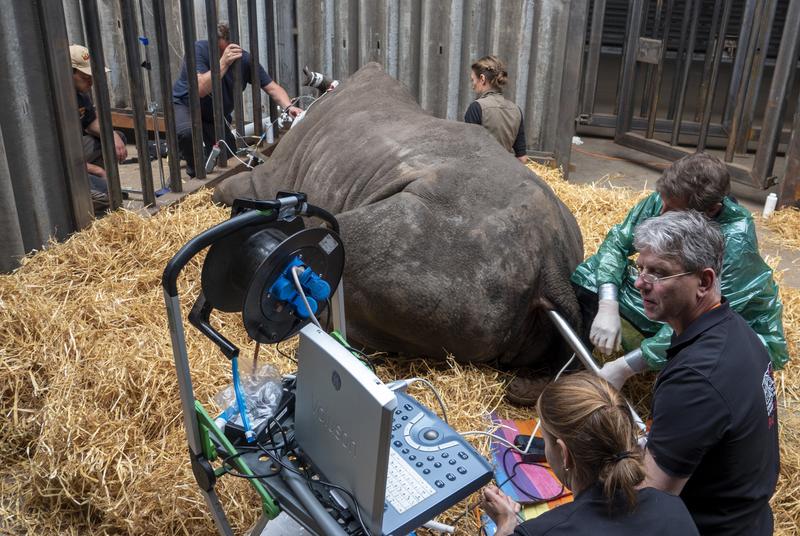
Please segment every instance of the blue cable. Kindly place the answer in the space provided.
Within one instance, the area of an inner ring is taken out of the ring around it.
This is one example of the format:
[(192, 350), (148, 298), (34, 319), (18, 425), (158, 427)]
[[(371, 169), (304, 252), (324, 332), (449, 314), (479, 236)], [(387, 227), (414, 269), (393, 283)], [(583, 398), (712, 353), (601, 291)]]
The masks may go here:
[(251, 443), (255, 441), (255, 435), (251, 427), (245, 404), (245, 397), (241, 388), (238, 369), (238, 357), (234, 357), (232, 360), (232, 365), (233, 385), (237, 403), (242, 420), (242, 423), (245, 430), (245, 436), (248, 443)]

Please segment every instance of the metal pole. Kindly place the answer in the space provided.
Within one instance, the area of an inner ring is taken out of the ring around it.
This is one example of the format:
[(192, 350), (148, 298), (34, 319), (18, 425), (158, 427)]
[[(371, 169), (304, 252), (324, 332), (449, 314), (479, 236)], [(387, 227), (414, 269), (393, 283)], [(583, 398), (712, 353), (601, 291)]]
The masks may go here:
[[(194, 5), (192, 0), (180, 0), (181, 20), (184, 45), (185, 63), (187, 71), (187, 77), (190, 113), (192, 120), (192, 128), (193, 156), (195, 167), (196, 178), (201, 180), (206, 178), (205, 165), (203, 154), (202, 122), (196, 66), (195, 45), (196, 37), (194, 15)], [(183, 156), (188, 159), (188, 154)]]
[(679, 85), (678, 100), (675, 110), (675, 114), (674, 118), (670, 144), (674, 146), (678, 144), (680, 129), (684, 108), (686, 89), (691, 65), (693, 61), (695, 42), (700, 11), (702, 0), (694, 0), (693, 9), (693, 15), (691, 19), (690, 25), (689, 37), (686, 49), (686, 57), (682, 67), (681, 80)]
[(129, 77), (129, 82), (133, 113), (135, 138), (137, 150), (143, 200), (145, 206), (155, 205), (155, 194), (153, 186), (152, 170), (147, 149), (147, 131), (146, 127), (144, 89), (141, 70), (141, 60), (139, 52), (138, 31), (136, 23), (136, 15), (133, 0), (121, 0), (123, 38), (125, 43), (126, 60)]
[[(216, 6), (216, 0), (206, 0), (205, 4), (206, 8), (207, 31), (209, 47), (210, 66), (212, 81), (212, 100), (215, 138), (214, 143), (218, 143), (226, 138), (225, 134), (224, 113), (223, 106), (224, 102), (222, 90), (220, 63), (220, 54), (217, 35), (218, 17)], [(223, 167), (227, 167), (227, 151), (221, 149), (217, 160), (218, 164)], [(205, 148), (208, 151), (212, 148)]]
[(792, 133), (786, 152), (786, 164), (784, 173), (779, 185), (777, 206), (780, 208), (800, 200), (800, 102), (798, 102), (793, 120)]
[(113, 128), (107, 76), (105, 70), (105, 60), (97, 4), (97, 0), (83, 0), (82, 8), (88, 48), (91, 56), (91, 65), (96, 98), (95, 107), (100, 126), (102, 153), (103, 160), (109, 191), (111, 207), (116, 209), (122, 206), (122, 193), (113, 135)]
[(752, 173), (754, 180), (760, 179), (764, 187), (769, 187), (778, 146), (787, 94), (791, 88), (797, 61), (800, 50), (800, 0), (791, 0), (788, 7), (779, 50), (773, 74), (772, 81), (762, 124), (762, 129), (753, 165)]
[[(601, 369), (597, 364), (589, 351), (569, 324), (556, 310), (547, 310), (546, 312), (553, 322), (559, 332), (573, 350), (575, 354), (587, 369), (597, 376), (601, 376)], [(642, 419), (630, 404), (628, 404), (632, 416), (638, 428), (644, 433), (646, 433), (646, 427)]]
[(93, 212), (88, 192), (88, 183), (80, 138), (76, 138), (74, 88), (70, 68), (69, 54), (64, 13), (62, 8), (51, 9), (48, 2), (36, 1), (43, 38), (44, 53), (51, 84), (56, 124), (60, 140), (65, 172), (71, 197), (74, 223), (78, 229), (89, 225)]
[(715, 1), (714, 6), (704, 58), (704, 62), (700, 85), (698, 86), (697, 105), (695, 112), (695, 121), (700, 123), (703, 112), (703, 108), (697, 108), (705, 103), (709, 86), (709, 80), (711, 76), (712, 60), (716, 55), (716, 50), (722, 47), (719, 38), (715, 38), (715, 32), (717, 29), (720, 13), (720, 2)]
[(166, 27), (166, 20), (164, 8), (164, 0), (152, 0), (152, 7), (154, 19), (154, 28), (159, 67), (159, 77), (168, 153), (170, 188), (174, 193), (183, 191), (180, 173), (180, 158), (177, 141), (174, 111), (171, 92), (172, 82), (170, 69), (169, 46)]
[(672, 120), (675, 114), (675, 107), (678, 96), (680, 78), (677, 74), (682, 71), (683, 61), (691, 61), (690, 58), (683, 59), (686, 48), (686, 36), (690, 20), (691, 6), (691, 0), (687, 0), (687, 2), (684, 6), (684, 10), (682, 18), (680, 38), (673, 72), (673, 77), (667, 114), (667, 119)]
[(749, 77), (746, 96), (742, 114), (741, 125), (737, 133), (735, 149), (736, 153), (747, 153), (747, 145), (751, 135), (751, 129), (760, 90), (764, 69), (764, 65), (769, 46), (772, 27), (777, 4), (776, 0), (766, 0), (761, 20), (758, 36), (758, 43)]
[[(564, 69), (561, 82), (563, 88), (579, 88), (588, 12), (588, 2), (575, 2), (569, 4), (567, 35), (571, 37), (566, 40), (564, 56)], [(556, 126), (556, 135), (554, 153), (559, 166), (564, 170), (564, 177), (568, 178), (572, 144), (572, 140), (575, 133), (579, 102), (579, 96), (578, 91), (566, 91), (559, 101), (559, 117)]]
[[(155, 195), (162, 195), (169, 191), (166, 186), (164, 174), (160, 143), (159, 126), (157, 113), (158, 107), (154, 94), (154, 88), (151, 74), (152, 70), (152, 63), (150, 58), (149, 47), (150, 42), (148, 36), (143, 0), (139, 0), (139, 10), (142, 27), (139, 39), (144, 47), (144, 55), (145, 59), (142, 65), (145, 71), (147, 79), (146, 87), (149, 94), (148, 107), (148, 111), (151, 115), (151, 123), (153, 127), (155, 153), (159, 172), (160, 188)], [(148, 163), (149, 161), (149, 150), (148, 152)]]
[(665, 53), (669, 42), (669, 36), (674, 0), (667, 0), (666, 13), (664, 24), (662, 45), (660, 52), (659, 60), (654, 77), (653, 86), (650, 95), (648, 114), (648, 124), (646, 134), (646, 138), (653, 138), (654, 134), (657, 111), (662, 78)]
[[(640, 117), (647, 114), (653, 91), (657, 91), (654, 78), (657, 66), (648, 63), (646, 67), (646, 74), (641, 103)], [(663, 0), (656, 0), (653, 28), (649, 35), (654, 38), (658, 35), (658, 31), (661, 24), (661, 19), (663, 7)], [(647, 33), (646, 27), (649, 8), (645, 10), (645, 33)]]
[(636, 55), (641, 27), (641, 17), (644, 0), (633, 0), (630, 11), (628, 12), (627, 29), (623, 60), (623, 67), (621, 71), (621, 81), (618, 91), (618, 113), (615, 131), (615, 140), (621, 139), (631, 128), (634, 104), (633, 100), (635, 85), (636, 67)]
[[(724, 160), (732, 163), (735, 151), (736, 141), (739, 137), (748, 85), (753, 81), (747, 77), (742, 77), (742, 73), (750, 73), (753, 67), (753, 63), (758, 45), (758, 35), (747, 36), (747, 47), (744, 55), (738, 54), (737, 61), (740, 57), (744, 58), (742, 63), (736, 90), (733, 111), (733, 115), (729, 122), (729, 128), (728, 139)], [(763, 16), (761, 11), (763, 7), (761, 0), (754, 0), (759, 3), (750, 17), (754, 19), (749, 24), (751, 31), (759, 17)], [(737, 76), (736, 70), (734, 70), (733, 77)], [(729, 98), (726, 108), (731, 103)], [(725, 116), (723, 116), (723, 125), (725, 122)], [(744, 24), (742, 31), (744, 34)], [(746, 12), (744, 16), (748, 16)]]
[[(233, 70), (233, 80), (234, 121), (235, 128), (239, 136), (243, 135), (244, 128), (243, 107), (243, 101), (242, 97), (243, 89), (243, 83), (242, 62), (240, 58), (229, 67)], [(240, 37), (238, 14), (238, 4), (237, 0), (228, 0), (228, 13), (231, 38), (232, 42), (242, 45)], [(233, 146), (231, 149), (236, 152), (237, 147)], [(251, 61), (253, 60), (251, 51)]]
[(752, 57), (750, 52), (752, 48), (750, 44), (755, 40), (755, 36), (751, 35), (753, 31), (754, 21), (756, 13), (756, 6), (761, 0), (746, 0), (742, 15), (740, 31), (736, 49), (736, 58), (735, 56), (722, 122), (726, 126), (730, 124), (733, 112), (734, 103), (738, 103), (738, 96), (742, 82), (742, 74), (749, 70), (747, 59), (748, 56), (752, 62)]
[[(248, 25), (250, 48), (250, 79), (252, 95), (252, 103), (254, 134), (256, 136), (261, 136), (263, 130), (261, 104), (261, 86), (259, 74), (259, 57), (257, 7), (256, 0), (247, 0), (248, 4)], [(239, 134), (244, 135), (243, 131)]]
[(713, 65), (709, 84), (706, 91), (701, 124), (697, 147), (698, 151), (704, 150), (707, 138), (712, 112), (714, 95), (716, 90), (723, 48), (722, 44), (732, 8), (733, 0), (726, 0), (723, 10), (722, 17), (719, 27), (719, 31), (712, 64)]
[(582, 98), (581, 113), (590, 114), (594, 112), (594, 103), (597, 83), (597, 79), (602, 41), (602, 33), (604, 17), (606, 5), (606, 0), (594, 0), (589, 48), (587, 57), (586, 72), (584, 78), (584, 86)]
[[(267, 36), (266, 42), (267, 48), (267, 70), (269, 75), (274, 79), (277, 75), (276, 44), (275, 40), (277, 33), (277, 29), (274, 0), (265, 0), (265, 20)], [(274, 123), (278, 117), (277, 108), (277, 103), (270, 97), (268, 97), (269, 113), (269, 121)], [(277, 131), (273, 128), (273, 135), (275, 140), (277, 140)]]

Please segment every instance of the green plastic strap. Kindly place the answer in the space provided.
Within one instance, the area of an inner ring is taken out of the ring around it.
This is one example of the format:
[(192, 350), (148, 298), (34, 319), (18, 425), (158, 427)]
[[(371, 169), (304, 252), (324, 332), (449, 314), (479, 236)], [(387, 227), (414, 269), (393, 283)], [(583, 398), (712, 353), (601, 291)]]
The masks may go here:
[(349, 348), (349, 345), (344, 337), (337, 331), (332, 331), (330, 334), (331, 336), (346, 348)]
[[(216, 440), (225, 448), (229, 455), (234, 455), (238, 452), (235, 447), (221, 431), (216, 426), (199, 401), (195, 400), (195, 408), (199, 424), (204, 453), (209, 460), (214, 459), (210, 457), (206, 451), (206, 439), (210, 449), (215, 450), (209, 435), (213, 435)], [(273, 519), (280, 513), (281, 509), (275, 500), (261, 483), (256, 479), (248, 479), (248, 480), (260, 497), (262, 501), (262, 508), (264, 513), (270, 520)], [(230, 461), (242, 474), (250, 476), (255, 475), (246, 462), (237, 456)], [(216, 451), (213, 456), (216, 458)]]

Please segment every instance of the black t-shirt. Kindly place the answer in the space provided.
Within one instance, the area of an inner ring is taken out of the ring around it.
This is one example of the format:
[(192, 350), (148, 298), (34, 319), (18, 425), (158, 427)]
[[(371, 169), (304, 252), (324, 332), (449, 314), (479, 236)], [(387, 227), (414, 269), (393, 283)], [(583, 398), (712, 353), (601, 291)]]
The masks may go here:
[(76, 92), (78, 105), (79, 114), (82, 132), (96, 119), (96, 112), (91, 99), (87, 93)]
[(645, 488), (637, 491), (637, 507), (631, 512), (621, 509), (610, 511), (600, 486), (595, 486), (578, 495), (573, 502), (560, 506), (518, 526), (514, 532), (515, 536), (603, 535), (626, 536), (691, 536), (699, 534), (683, 502), (677, 497), (653, 488)]
[[(223, 110), (223, 115), (229, 120), (234, 107), (233, 97), (234, 71), (231, 66), (222, 78)], [(186, 63), (184, 60), (180, 74), (173, 87), (173, 102), (189, 106), (187, 71)], [(208, 40), (195, 42), (196, 70), (198, 74), (206, 73), (211, 70), (210, 52)], [(242, 71), (242, 90), (244, 91), (250, 81), (250, 53), (243, 50), (240, 64)], [(213, 121), (213, 102), (211, 94), (200, 99), (203, 121)], [(272, 82), (271, 78), (260, 64), (258, 68), (260, 83), (262, 88)]]
[(773, 517), (768, 501), (774, 492), (779, 472), (779, 452), (776, 396), (770, 359), (761, 341), (740, 315), (732, 310), (724, 299), (720, 306), (701, 315), (679, 336), (673, 335), (672, 344), (667, 353), (667, 364), (657, 378), (652, 407), (653, 423), (648, 439), (647, 448), (661, 469), (674, 477), (689, 477), (681, 496), (702, 534), (759, 536), (773, 534)]
[[(512, 148), (515, 156), (526, 156), (526, 141), (524, 129), (524, 118), (520, 115), (520, 123), (516, 137)], [(482, 110), (480, 105), (477, 101), (473, 101), (466, 110), (464, 119), (465, 123), (481, 125), (483, 120), (482, 115)]]

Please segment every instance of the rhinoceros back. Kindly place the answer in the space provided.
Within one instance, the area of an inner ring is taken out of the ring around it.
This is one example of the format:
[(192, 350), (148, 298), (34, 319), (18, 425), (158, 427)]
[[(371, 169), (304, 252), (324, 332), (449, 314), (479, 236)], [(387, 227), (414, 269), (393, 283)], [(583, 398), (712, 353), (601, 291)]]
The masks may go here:
[(575, 219), (547, 185), (500, 146), (484, 127), (434, 118), (419, 107), (407, 90), (372, 62), (313, 104), (302, 121), (286, 134), (267, 163), (221, 184), (214, 199), (229, 203), (236, 197), (273, 198), (280, 189), (306, 192), (310, 201), (337, 215), (346, 249), (345, 288), (348, 336), (354, 342), (373, 349), (415, 356), (441, 357), (451, 352), (457, 360), (529, 366), (563, 352), (563, 346), (543, 310), (554, 306), (577, 325), (580, 314), (568, 277), (582, 258), (582, 240)]

